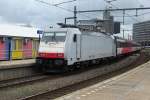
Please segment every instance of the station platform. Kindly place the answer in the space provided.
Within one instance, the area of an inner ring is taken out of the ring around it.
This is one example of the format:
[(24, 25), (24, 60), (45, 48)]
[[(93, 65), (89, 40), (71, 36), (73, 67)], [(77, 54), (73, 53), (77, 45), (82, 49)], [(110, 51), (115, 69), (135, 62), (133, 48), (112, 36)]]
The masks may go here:
[(150, 61), (146, 63), (129, 71), (118, 76), (116, 76), (112, 78), (101, 82), (89, 87), (81, 89), (69, 94), (63, 96), (59, 98), (54, 99), (57, 100), (150, 100)]
[(35, 64), (35, 59), (26, 59), (24, 60), (18, 60), (4, 61), (0, 61), (0, 69), (6, 69), (16, 67), (14, 68), (18, 67), (22, 67), (29, 66)]

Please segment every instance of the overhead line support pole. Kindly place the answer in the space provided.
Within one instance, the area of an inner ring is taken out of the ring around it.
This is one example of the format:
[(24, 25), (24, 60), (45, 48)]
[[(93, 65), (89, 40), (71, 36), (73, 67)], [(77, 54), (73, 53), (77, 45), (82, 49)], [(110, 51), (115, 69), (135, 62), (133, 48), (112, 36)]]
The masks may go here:
[[(123, 10), (123, 26), (125, 23), (125, 10)], [(124, 34), (125, 30), (123, 28), (123, 39), (125, 37)]]
[(77, 26), (77, 8), (78, 7), (74, 6), (74, 25)]
[(136, 8), (136, 18), (138, 15), (138, 10)]

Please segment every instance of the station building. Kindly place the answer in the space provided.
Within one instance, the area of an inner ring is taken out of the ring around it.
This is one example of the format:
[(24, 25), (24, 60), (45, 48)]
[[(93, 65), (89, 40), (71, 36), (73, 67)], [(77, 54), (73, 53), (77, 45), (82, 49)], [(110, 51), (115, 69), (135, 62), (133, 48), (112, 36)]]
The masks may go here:
[(4, 24), (0, 24), (0, 60), (9, 60), (20, 59), (24, 59), (35, 58), (37, 56), (37, 52), (39, 43), (39, 37), (37, 33), (37, 31), (38, 29), (31, 27), (26, 27), (14, 25)]
[(149, 48), (150, 44), (150, 21), (143, 21), (145, 22), (135, 23), (133, 26), (133, 40), (142, 44), (142, 46), (148, 46)]

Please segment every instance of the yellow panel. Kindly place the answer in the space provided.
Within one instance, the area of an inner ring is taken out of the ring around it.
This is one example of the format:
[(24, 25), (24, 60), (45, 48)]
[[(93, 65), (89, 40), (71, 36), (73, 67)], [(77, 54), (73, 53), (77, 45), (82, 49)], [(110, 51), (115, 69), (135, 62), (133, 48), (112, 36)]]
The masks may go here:
[(12, 51), (12, 59), (23, 59), (23, 52), (21, 51)]
[(18, 39), (16, 40), (21, 39), (23, 38), (18, 37), (13, 37), (14, 40)]
[(17, 50), (22, 50), (23, 46), (22, 40), (20, 39), (18, 40), (17, 41), (17, 47), (18, 45)]
[(35, 58), (34, 51), (33, 49), (32, 52), (32, 58)]
[(36, 50), (32, 50), (32, 57), (35, 58), (37, 57), (37, 51)]
[(16, 50), (20, 50), (18, 48), (18, 40), (16, 40)]
[(37, 54), (38, 49), (39, 41), (35, 40), (32, 40), (32, 57), (35, 58), (36, 58), (38, 53)]

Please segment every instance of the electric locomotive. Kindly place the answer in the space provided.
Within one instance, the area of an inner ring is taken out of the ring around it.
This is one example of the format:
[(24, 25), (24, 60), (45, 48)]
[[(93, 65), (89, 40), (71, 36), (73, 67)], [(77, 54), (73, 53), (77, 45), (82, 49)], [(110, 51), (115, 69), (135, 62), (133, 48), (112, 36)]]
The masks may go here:
[[(97, 32), (83, 31), (77, 28), (61, 28), (57, 29), (51, 29), (45, 30), (42, 38), (40, 42), (39, 50), (38, 52), (38, 56), (36, 60), (37, 65), (45, 72), (62, 71), (74, 68), (75, 67), (79, 66), (82, 64), (87, 64), (97, 62), (101, 61), (99, 60), (105, 58), (115, 57), (119, 55), (126, 54), (133, 52), (134, 52), (140, 49), (136, 44), (130, 41), (130, 42), (126, 40), (104, 33)], [(133, 46), (134, 44), (134, 48), (133, 50)]]

